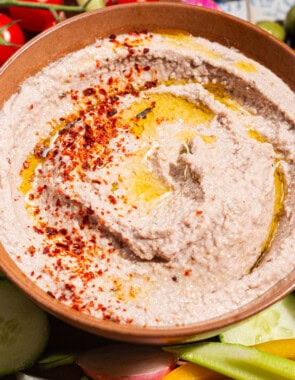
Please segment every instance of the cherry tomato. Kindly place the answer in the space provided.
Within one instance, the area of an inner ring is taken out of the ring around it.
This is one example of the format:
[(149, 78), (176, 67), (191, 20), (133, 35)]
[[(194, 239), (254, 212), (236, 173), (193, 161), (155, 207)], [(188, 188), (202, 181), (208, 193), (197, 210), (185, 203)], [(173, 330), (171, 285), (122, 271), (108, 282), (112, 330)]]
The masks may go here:
[(4, 14), (0, 13), (0, 66), (18, 50), (20, 46), (24, 44), (25, 40), (23, 32), (17, 23), (11, 24), (13, 25), (6, 27), (14, 21), (11, 18)]
[[(35, 9), (23, 7), (9, 7), (9, 12), (11, 16), (15, 19), (20, 20), (20, 25), (25, 29), (31, 32), (40, 32), (46, 29), (46, 26), (51, 24), (56, 20), (52, 14), (49, 10)], [(61, 5), (63, 4), (63, 0), (25, 0), (27, 1), (46, 4), (54, 4)]]

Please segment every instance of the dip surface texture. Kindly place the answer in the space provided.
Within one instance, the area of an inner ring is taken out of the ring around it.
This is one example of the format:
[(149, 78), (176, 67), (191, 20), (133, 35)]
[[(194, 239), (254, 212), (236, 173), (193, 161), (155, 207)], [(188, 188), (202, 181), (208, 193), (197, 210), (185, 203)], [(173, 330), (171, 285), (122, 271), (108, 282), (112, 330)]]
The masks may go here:
[(295, 122), (295, 95), (282, 81), (267, 69), (236, 51), (204, 39), (178, 34), (155, 34), (146, 32), (112, 36), (84, 49), (66, 56), (25, 81), (18, 92), (8, 100), (0, 112), (1, 132), (1, 211), (0, 238), (7, 251), (26, 275), (52, 297), (81, 312), (120, 323), (142, 326), (169, 326), (184, 325), (212, 318), (235, 309), (260, 295), (293, 269), (295, 260), (295, 229), (291, 228), (285, 239), (276, 243), (282, 219), (294, 227), (294, 212), (289, 204), (294, 190)]

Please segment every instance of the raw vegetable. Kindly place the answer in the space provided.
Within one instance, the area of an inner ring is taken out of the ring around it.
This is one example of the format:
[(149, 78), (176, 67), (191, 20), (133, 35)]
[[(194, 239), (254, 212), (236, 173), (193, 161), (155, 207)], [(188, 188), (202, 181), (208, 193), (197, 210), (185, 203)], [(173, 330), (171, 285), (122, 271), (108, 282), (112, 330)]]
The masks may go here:
[[(9, 12), (11, 16), (15, 19), (19, 20), (21, 27), (29, 31), (34, 32), (40, 32), (46, 29), (47, 25), (51, 25), (56, 19), (52, 12), (48, 10), (36, 9), (22, 7), (18, 6), (19, 7), (9, 7)], [(45, 4), (54, 4), (61, 5), (63, 4), (63, 0), (26, 0), (26, 1)], [(18, 0), (23, 1), (25, 0)]]
[(276, 340), (270, 341), (255, 345), (254, 347), (262, 351), (268, 352), (277, 355), (293, 360), (295, 360), (295, 339), (283, 339), (281, 340)]
[(22, 31), (17, 22), (12, 20), (11, 18), (4, 14), (0, 12), (0, 66), (8, 59), (24, 44), (25, 40), (24, 35)]
[(0, 376), (19, 371), (33, 364), (43, 351), (46, 345), (49, 335), (49, 325), (46, 313), (41, 310), (31, 301), (27, 298), (12, 284), (3, 278), (1, 278), (0, 285)]
[[(86, 11), (90, 11), (101, 8), (105, 6), (105, 1), (103, 0), (91, 0), (91, 1), (86, 7)], [(86, 0), (77, 0), (77, 3), (82, 6), (86, 3)]]
[(202, 7), (214, 9), (221, 10), (221, 9), (217, 3), (215, 1), (211, 0), (182, 0), (183, 3), (193, 5), (202, 6)]
[(245, 345), (253, 345), (271, 340), (282, 339), (295, 338), (295, 294), (291, 294), (268, 308), (245, 321), (231, 327), (226, 330), (220, 335), (220, 339), (222, 342), (233, 343), (237, 343)]
[(295, 5), (289, 9), (289, 10), (286, 16), (284, 24), (285, 28), (286, 31), (289, 36), (291, 36), (295, 37)]
[[(90, 11), (101, 8), (105, 6), (105, 0), (91, 0), (87, 6), (86, 7), (86, 11)], [(77, 3), (82, 6), (86, 3), (86, 0), (77, 0)]]
[(164, 376), (163, 380), (223, 380), (228, 378), (221, 374), (206, 368), (193, 363), (188, 362), (171, 371), (168, 375)]
[(105, 345), (93, 350), (81, 354), (77, 359), (77, 363), (82, 369), (86, 375), (95, 380), (113, 380), (117, 379), (134, 380), (160, 380), (176, 366), (176, 358), (172, 354), (163, 351), (157, 347), (127, 344), (113, 344)]
[(38, 362), (39, 368), (45, 370), (50, 369), (65, 365), (69, 365), (74, 363), (76, 358), (76, 355), (71, 354), (55, 353), (53, 354), (48, 355), (45, 357), (41, 358)]
[[(221, 374), (196, 364), (189, 362), (187, 362), (172, 371), (162, 379), (165, 380), (218, 380), (229, 379)], [(270, 341), (256, 345), (255, 346), (257, 349), (277, 355), (290, 359), (295, 360), (295, 339), (287, 339), (283, 340), (278, 340)]]
[(266, 20), (261, 20), (263, 21), (259, 21), (255, 24), (270, 34), (282, 41), (284, 41), (286, 37), (286, 32), (283, 26), (281, 26), (278, 22)]
[(165, 350), (174, 354), (184, 360), (192, 362), (221, 373), (231, 378), (238, 380), (295, 380), (295, 362), (272, 354), (261, 351), (255, 348), (234, 344), (215, 342), (205, 342), (193, 344), (166, 347)]
[(16, 380), (49, 380), (44, 378), (43, 378), (30, 375), (20, 372), (19, 371), (16, 375)]

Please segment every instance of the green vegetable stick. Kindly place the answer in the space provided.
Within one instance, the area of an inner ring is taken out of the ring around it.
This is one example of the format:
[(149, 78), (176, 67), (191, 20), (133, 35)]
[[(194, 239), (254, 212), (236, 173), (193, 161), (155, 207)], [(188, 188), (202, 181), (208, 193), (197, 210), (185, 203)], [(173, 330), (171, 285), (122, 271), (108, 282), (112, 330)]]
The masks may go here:
[(237, 344), (214, 342), (208, 342), (206, 343), (197, 343), (193, 344), (164, 347), (164, 350), (174, 353), (181, 359), (195, 363), (235, 379), (240, 380), (295, 380), (295, 362), (269, 353), (263, 352), (257, 349)]

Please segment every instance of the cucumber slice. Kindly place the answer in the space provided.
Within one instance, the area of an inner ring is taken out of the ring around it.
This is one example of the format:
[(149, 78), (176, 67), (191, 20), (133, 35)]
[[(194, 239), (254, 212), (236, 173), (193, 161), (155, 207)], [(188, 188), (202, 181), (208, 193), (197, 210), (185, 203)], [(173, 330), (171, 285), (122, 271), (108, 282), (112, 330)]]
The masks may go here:
[(269, 353), (263, 352), (257, 349), (237, 344), (214, 342), (203, 343), (198, 343), (178, 346), (164, 347), (165, 351), (171, 352), (181, 359), (186, 360), (205, 367), (234, 379), (239, 380), (295, 380), (295, 362)]
[(0, 377), (9, 374), (19, 371), (33, 364), (43, 351), (47, 343), (49, 336), (49, 323), (46, 313), (39, 308), (8, 281), (1, 277), (0, 286)]
[(232, 343), (237, 343), (249, 346), (272, 340), (283, 339), (288, 339), (295, 338), (295, 294), (290, 294), (280, 301), (279, 301), (265, 310), (246, 320), (223, 331), (219, 336), (221, 342)]

